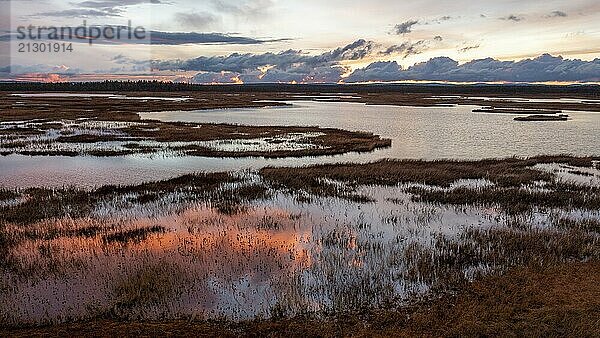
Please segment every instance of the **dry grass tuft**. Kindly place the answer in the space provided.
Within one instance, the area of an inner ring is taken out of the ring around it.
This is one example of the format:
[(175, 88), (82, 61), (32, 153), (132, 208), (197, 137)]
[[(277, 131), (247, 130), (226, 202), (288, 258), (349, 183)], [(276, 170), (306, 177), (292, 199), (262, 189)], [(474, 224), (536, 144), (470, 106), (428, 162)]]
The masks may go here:
[(135, 315), (136, 311), (145, 306), (154, 306), (159, 305), (171, 297), (177, 297), (180, 289), (184, 288), (188, 278), (185, 272), (182, 268), (175, 264), (165, 262), (160, 264), (152, 264), (146, 265), (133, 272), (131, 275), (125, 276), (115, 285), (113, 293), (114, 293), (115, 304), (111, 312), (105, 315), (120, 318), (129, 318)]

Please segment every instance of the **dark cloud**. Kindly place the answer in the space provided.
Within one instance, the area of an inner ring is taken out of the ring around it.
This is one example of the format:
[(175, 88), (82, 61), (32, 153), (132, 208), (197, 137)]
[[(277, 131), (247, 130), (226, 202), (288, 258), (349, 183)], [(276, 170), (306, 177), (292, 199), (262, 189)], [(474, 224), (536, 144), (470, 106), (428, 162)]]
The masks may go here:
[(458, 51), (462, 53), (468, 52), (469, 51), (480, 48), (480, 45), (478, 44), (476, 45), (472, 45), (461, 48)]
[(593, 82), (600, 81), (600, 58), (592, 61), (570, 60), (545, 54), (533, 59), (528, 59), (516, 62), (512, 61), (500, 61), (490, 58), (471, 61), (461, 65), (452, 59), (444, 57), (435, 58), (423, 63), (404, 69), (394, 62), (375, 63), (365, 68), (354, 71), (345, 81), (346, 82), (387, 81), (416, 80), (433, 81), (478, 82), (492, 82), (496, 81), (517, 82), (537, 82), (558, 81), (581, 82)]
[(217, 33), (192, 33), (168, 32), (152, 31), (150, 34), (150, 43), (157, 45), (171, 45), (194, 44), (237, 44), (241, 45), (258, 44), (262, 44), (272, 42), (287, 41), (287, 39), (279, 39), (263, 40), (240, 36), (235, 36)]
[(405, 58), (412, 55), (416, 55), (422, 53), (428, 48), (427, 41), (423, 40), (420, 40), (416, 42), (405, 42), (399, 45), (394, 45), (389, 47), (385, 50), (380, 52), (381, 55), (401, 55)]
[(393, 32), (397, 35), (401, 35), (411, 33), (413, 28), (418, 22), (417, 20), (410, 20), (405, 22), (395, 25)]
[(343, 61), (360, 60), (376, 53), (378, 47), (375, 43), (361, 39), (342, 47), (317, 55), (312, 55), (296, 50), (289, 50), (277, 53), (251, 54), (243, 54), (235, 53), (227, 56), (201, 57), (188, 60), (164, 61), (156, 61), (152, 68), (162, 70), (172, 70), (199, 71), (198, 75), (192, 81), (196, 83), (212, 83), (219, 79), (225, 78), (226, 82), (236, 82), (240, 80), (246, 83), (257, 82), (270, 82), (274, 83), (281, 82), (313, 82), (334, 83), (340, 81), (343, 74), (347, 73), (349, 69), (341, 64)]
[(524, 19), (524, 17), (512, 14), (508, 16), (500, 18), (502, 20), (517, 22), (523, 21)]
[(364, 68), (355, 70), (348, 78), (344, 79), (345, 82), (363, 82), (374, 81), (385, 82), (394, 81), (398, 80), (398, 74), (402, 68), (396, 61), (387, 61), (383, 62), (375, 62), (371, 64)]
[(568, 14), (562, 11), (554, 11), (545, 17), (550, 18), (556, 18), (563, 17), (563, 18), (568, 16)]
[(330, 52), (325, 53), (315, 59), (323, 63), (336, 61), (349, 60), (358, 60), (362, 59), (370, 54), (374, 51), (377, 46), (373, 41), (367, 41), (363, 39), (360, 39), (344, 47), (338, 48)]
[(294, 69), (282, 70), (277, 68), (273, 68), (263, 72), (259, 70), (247, 71), (243, 73), (227, 71), (219, 72), (200, 72), (193, 77), (191, 82), (200, 84), (215, 83), (237, 83), (241, 82), (246, 83), (336, 83), (340, 81), (343, 74), (347, 72), (347, 68), (336, 66), (321, 66), (306, 70), (300, 70)]
[(179, 70), (192, 71), (215, 72), (225, 71), (239, 73), (256, 70), (260, 67), (272, 66), (273, 71), (282, 71), (308, 74), (315, 68), (327, 66), (327, 67), (338, 66), (341, 61), (358, 60), (365, 58), (374, 51), (375, 45), (372, 41), (358, 40), (348, 45), (325, 53), (317, 55), (310, 55), (298, 50), (289, 50), (277, 53), (251, 54), (252, 53), (242, 54), (236, 53), (226, 56), (217, 56), (209, 57), (203, 56), (188, 60), (181, 60), (156, 62), (155, 68), (163, 70)]
[(199, 29), (203, 30), (220, 21), (218, 17), (212, 14), (207, 12), (203, 12), (197, 13), (198, 12), (190, 13), (183, 12), (175, 14), (175, 20), (183, 26), (187, 28)]
[[(491, 58), (475, 60), (462, 64), (448, 57), (439, 57), (404, 68), (394, 61), (375, 62), (364, 68), (355, 70), (347, 77), (349, 70), (342, 61), (357, 60), (384, 55), (406, 55), (410, 53), (419, 53), (421, 48), (426, 48), (428, 41), (407, 42), (381, 50), (380, 46), (370, 41), (358, 40), (354, 43), (317, 55), (310, 55), (298, 50), (289, 50), (277, 53), (251, 54), (241, 54), (235, 53), (227, 56), (201, 57), (185, 60), (155, 62), (151, 68), (163, 70), (198, 71), (198, 75), (193, 78), (194, 83), (204, 83), (223, 82), (227, 83), (242, 82), (246, 83), (263, 82), (273, 83), (282, 82), (315, 83), (360, 82), (379, 81), (377, 82), (412, 80), (467, 82), (539, 82), (554, 81), (593, 82), (600, 81), (600, 59), (590, 61), (570, 60), (545, 54), (533, 59), (518, 61), (499, 61)], [(465, 47), (468, 51), (478, 46)]]

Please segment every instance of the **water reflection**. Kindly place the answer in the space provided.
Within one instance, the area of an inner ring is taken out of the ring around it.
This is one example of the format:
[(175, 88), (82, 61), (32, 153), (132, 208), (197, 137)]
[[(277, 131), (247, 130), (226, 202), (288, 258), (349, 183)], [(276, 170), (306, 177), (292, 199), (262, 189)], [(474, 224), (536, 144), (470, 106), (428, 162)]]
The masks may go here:
[[(90, 218), (49, 220), (31, 226), (39, 236), (22, 242), (10, 250), (5, 259), (5, 269), (1, 276), (0, 318), (9, 323), (43, 322), (82, 318), (110, 312), (122, 317), (150, 319), (179, 316), (246, 318), (270, 315), (274, 310), (290, 313), (354, 308), (360, 305), (374, 305), (426, 290), (428, 285), (405, 279), (401, 273), (404, 269), (400, 254), (407, 245), (414, 242), (430, 243), (435, 233), (454, 234), (469, 226), (492, 226), (498, 214), (490, 210), (442, 208), (411, 202), (401, 187), (391, 188), (369, 187), (360, 192), (376, 197), (378, 203), (360, 204), (333, 198), (302, 204), (290, 196), (278, 194), (272, 199), (256, 202), (239, 214), (225, 215), (205, 204), (169, 203), (169, 199), (123, 209), (119, 203), (100, 205)], [(4, 231), (15, 237), (22, 228), (8, 225)]]

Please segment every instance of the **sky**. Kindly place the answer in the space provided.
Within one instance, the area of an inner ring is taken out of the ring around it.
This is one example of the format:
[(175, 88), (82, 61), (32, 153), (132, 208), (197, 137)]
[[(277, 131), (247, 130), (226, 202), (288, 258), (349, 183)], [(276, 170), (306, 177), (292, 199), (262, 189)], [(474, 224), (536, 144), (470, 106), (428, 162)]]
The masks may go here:
[[(12, 78), (48, 80), (89, 80), (109, 78), (155, 77), (160, 79), (198, 83), (303, 82), (437, 81), (468, 82), (600, 82), (600, 3), (596, 0), (468, 0), (375, 0), (367, 1), (345, 0), (254, 0), (1, 0), (0, 70), (10, 70)], [(19, 27), (78, 27), (84, 23), (88, 26), (102, 27), (133, 24), (149, 32), (143, 40), (117, 42), (98, 39), (91, 45), (81, 38), (73, 41), (73, 51), (49, 53), (19, 51), (18, 43), (34, 43), (39, 41), (14, 39)]]

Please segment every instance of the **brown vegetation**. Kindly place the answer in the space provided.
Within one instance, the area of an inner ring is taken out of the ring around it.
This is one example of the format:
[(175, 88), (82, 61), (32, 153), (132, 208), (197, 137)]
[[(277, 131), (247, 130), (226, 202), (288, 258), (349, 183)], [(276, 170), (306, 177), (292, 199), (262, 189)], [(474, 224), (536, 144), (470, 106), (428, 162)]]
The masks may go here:
[(565, 263), (549, 267), (523, 267), (513, 268), (504, 274), (489, 276), (459, 289), (455, 292), (436, 299), (428, 300), (395, 310), (370, 311), (321, 319), (307, 317), (273, 320), (261, 320), (239, 323), (212, 321), (125, 322), (106, 320), (41, 327), (0, 330), (0, 334), (17, 337), (50, 336), (174, 336), (213, 336), (230, 337), (243, 336), (247, 337), (270, 336), (303, 337), (395, 336), (399, 337), (432, 336), (448, 337), (459, 336), (475, 337), (480, 336), (599, 336), (600, 332), (597, 319), (600, 315), (600, 285), (597, 281), (600, 271), (600, 262), (593, 261), (585, 263)]
[[(147, 92), (124, 92), (118, 94), (133, 97), (151, 97), (188, 98), (183, 101), (170, 101), (154, 99), (118, 99), (103, 97), (25, 97), (13, 96), (8, 93), (0, 93), (0, 110), (4, 111), (0, 117), (0, 121), (18, 121), (36, 119), (65, 119), (88, 118), (110, 121), (139, 121), (138, 112), (183, 111), (229, 108), (247, 108), (286, 105), (279, 101), (294, 100), (313, 100), (324, 94), (317, 92), (270, 91), (213, 92), (209, 91)], [(594, 101), (578, 103), (574, 102), (546, 103), (506, 100), (517, 94), (491, 93), (465, 93), (461, 96), (457, 91), (452, 91), (456, 96), (435, 97), (442, 94), (435, 91), (418, 93), (412, 93), (408, 87), (405, 91), (383, 91), (379, 90), (347, 92), (352, 95), (331, 98), (327, 97), (327, 101), (354, 102), (368, 104), (429, 107), (433, 106), (466, 105), (484, 106), (497, 109), (546, 110), (600, 111), (600, 104)], [(597, 99), (597, 95), (581, 94), (527, 93), (521, 90), (519, 97), (528, 98), (547, 98), (552, 99), (567, 97)], [(477, 96), (493, 97), (489, 101)]]
[(543, 110), (521, 109), (512, 109), (490, 108), (482, 108), (478, 109), (474, 109), (473, 112), (480, 113), (491, 113), (510, 114), (514, 114), (518, 115), (523, 114), (527, 115), (531, 114), (542, 115), (551, 115), (562, 114), (562, 111), (558, 110)]
[(156, 225), (158, 226), (154, 226), (124, 231), (109, 234), (103, 237), (103, 241), (108, 244), (115, 243), (119, 243), (126, 244), (132, 242), (141, 242), (148, 238), (152, 234), (157, 234), (165, 233), (166, 231), (165, 227)]
[(0, 201), (8, 200), (16, 198), (18, 195), (17, 193), (11, 190), (0, 188)]
[(561, 114), (557, 116), (549, 115), (533, 115), (522, 117), (518, 117), (514, 118), (515, 121), (530, 122), (536, 122), (551, 121), (549, 122), (558, 121), (566, 121), (570, 120), (568, 115)]
[(113, 291), (114, 304), (110, 315), (121, 318), (132, 316), (132, 310), (141, 306), (157, 305), (166, 298), (176, 296), (179, 291), (187, 284), (187, 277), (185, 272), (177, 265), (166, 262), (161, 264), (149, 264), (139, 269), (132, 274), (118, 282)]
[(286, 135), (295, 134), (319, 133), (324, 135), (302, 138), (302, 143), (315, 146), (307, 149), (271, 151), (267, 149), (259, 151), (223, 151), (197, 146), (188, 146), (177, 148), (188, 155), (197, 156), (220, 157), (248, 157), (252, 156), (281, 157), (332, 155), (350, 152), (368, 152), (377, 149), (391, 146), (391, 140), (381, 138), (371, 133), (355, 132), (331, 128), (307, 127), (288, 127), (282, 126), (276, 127), (232, 125), (222, 124), (166, 123), (155, 122), (142, 126), (131, 127), (124, 131), (134, 138), (149, 139), (161, 142), (168, 142), (183, 141), (188, 142), (222, 140), (248, 140), (260, 138), (273, 139), (273, 142), (278, 142), (278, 138)]
[(423, 202), (460, 205), (499, 206), (504, 210), (512, 213), (525, 212), (533, 207), (550, 208), (572, 208), (594, 210), (600, 210), (600, 189), (596, 187), (590, 187), (557, 183), (545, 186), (545, 190), (535, 190), (515, 187), (509, 188), (488, 187), (484, 188), (458, 188), (450, 190), (435, 190), (427, 188), (415, 187), (406, 190), (415, 196), (415, 200)]
[(92, 191), (87, 191), (79, 189), (55, 189), (33, 188), (21, 191), (9, 190), (4, 189), (2, 195), (14, 197), (20, 196), (25, 199), (22, 203), (11, 205), (0, 205), (0, 223), (32, 224), (41, 220), (66, 217), (77, 218), (88, 215), (96, 204), (103, 200), (131, 193), (137, 194), (137, 203), (148, 202), (171, 193), (180, 191), (190, 194), (191, 198), (199, 200), (206, 200), (214, 194), (223, 183), (234, 182), (239, 180), (229, 173), (212, 173), (210, 174), (195, 174), (185, 175), (174, 179), (131, 186), (104, 186)]
[(542, 163), (558, 163), (581, 167), (593, 167), (594, 157), (548, 156), (539, 156), (526, 159), (515, 158), (468, 161), (439, 160), (435, 161), (411, 160), (386, 160), (365, 164), (337, 164), (319, 165), (295, 168), (282, 167), (278, 168), (271, 167), (263, 168), (260, 172), (266, 180), (279, 187), (285, 187), (296, 191), (302, 190), (325, 196), (334, 196), (339, 195), (331, 184), (327, 184), (323, 179), (327, 179), (355, 184), (372, 185), (394, 185), (402, 183), (420, 183), (435, 186), (447, 187), (460, 179), (486, 179), (501, 187), (518, 187), (538, 181), (549, 181), (553, 178), (552, 174), (533, 169), (532, 166)]
[(285, 105), (277, 102), (262, 102), (268, 98), (262, 94), (248, 94), (244, 95), (216, 93), (195, 93), (191, 92), (179, 93), (151, 93), (137, 92), (135, 93), (119, 93), (119, 95), (126, 95), (132, 97), (161, 97), (188, 98), (187, 100), (171, 101), (156, 99), (124, 99), (105, 97), (50, 97), (46, 96), (28, 97), (14, 96), (8, 93), (0, 93), (0, 121), (16, 121), (50, 119), (48, 120), (88, 118), (106, 121), (140, 121), (139, 112), (176, 111), (205, 110), (207, 109), (263, 107)]
[[(122, 128), (113, 129), (109, 126), (96, 127), (96, 131), (106, 133), (85, 133), (74, 135), (63, 135), (55, 139), (17, 139), (27, 136), (35, 130), (46, 130), (46, 124), (36, 124), (36, 127), (29, 126), (26, 133), (20, 133), (21, 128), (4, 129), (15, 133), (2, 136), (1, 155), (17, 154), (33, 156), (70, 156), (87, 155), (103, 157), (154, 153), (160, 151), (161, 147), (144, 146), (133, 141), (159, 141), (167, 150), (190, 156), (223, 157), (291, 157), (333, 155), (351, 152), (369, 152), (377, 149), (391, 146), (391, 140), (381, 138), (371, 133), (349, 131), (331, 128), (280, 126), (251, 126), (220, 124), (207, 124), (172, 122), (147, 121)], [(237, 150), (230, 151), (215, 149), (193, 143), (183, 146), (172, 146), (170, 142), (236, 141), (261, 139), (267, 141), (263, 148), (251, 151)], [(115, 147), (107, 149), (77, 149), (76, 144), (91, 144), (112, 141), (128, 142), (123, 148)], [(75, 144), (74, 149), (48, 150), (47, 146), (55, 142)], [(301, 146), (276, 150), (270, 149), (269, 144), (274, 144), (290, 142)], [(286, 141), (282, 138), (293, 136), (292, 140)], [(64, 132), (59, 125), (57, 131)], [(109, 135), (105, 131), (112, 131)]]
[(56, 139), (56, 142), (69, 143), (90, 143), (105, 142), (116, 141), (120, 139), (114, 135), (101, 135), (83, 134), (78, 135), (66, 136), (61, 136)]

